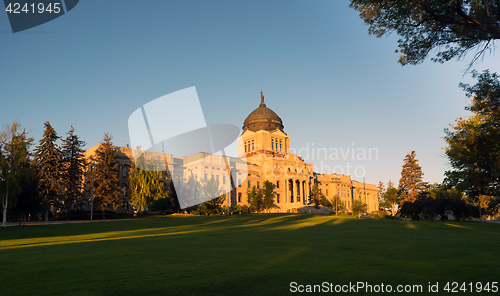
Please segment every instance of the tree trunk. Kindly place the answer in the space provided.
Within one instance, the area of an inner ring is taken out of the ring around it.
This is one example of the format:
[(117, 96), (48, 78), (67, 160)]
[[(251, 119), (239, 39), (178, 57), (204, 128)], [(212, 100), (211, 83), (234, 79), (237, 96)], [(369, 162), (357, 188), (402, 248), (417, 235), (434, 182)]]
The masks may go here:
[(49, 213), (49, 209), (46, 209), (45, 218), (46, 223), (48, 221)]
[(3, 203), (3, 222), (2, 227), (5, 228), (6, 228), (7, 213), (8, 201), (8, 186), (9, 188), (8, 178), (7, 180), (5, 200)]
[(71, 207), (70, 208), (70, 204), (68, 201), (67, 209), (67, 213), (66, 220), (69, 220)]

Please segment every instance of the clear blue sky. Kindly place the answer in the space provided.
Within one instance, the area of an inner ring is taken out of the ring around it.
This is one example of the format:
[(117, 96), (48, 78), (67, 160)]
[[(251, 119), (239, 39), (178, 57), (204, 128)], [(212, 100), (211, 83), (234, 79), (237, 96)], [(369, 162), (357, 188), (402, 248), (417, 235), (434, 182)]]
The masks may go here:
[[(69, 13), (44, 25), (16, 34), (11, 33), (6, 12), (0, 13), (0, 124), (10, 124), (16, 118), (38, 141), (42, 136), (44, 122), (49, 121), (60, 135), (64, 136), (72, 124), (89, 149), (101, 140), (104, 132), (111, 132), (115, 145), (124, 146), (129, 143), (127, 121), (132, 112), (147, 102), (169, 93), (192, 86), (196, 87), (208, 123), (228, 123), (241, 127), (245, 118), (260, 102), (260, 90), (263, 89), (267, 105), (281, 116), (292, 147), (298, 150), (309, 147), (308, 161), (324, 172), (337, 166), (337, 172), (352, 165), (350, 174), (359, 179), (352, 170), (359, 165), (364, 169), (367, 183), (398, 181), (404, 156), (412, 150), (416, 151), (426, 182), (441, 182), (448, 165), (443, 152), (443, 129), (457, 117), (466, 115), (464, 93), (458, 86), (458, 82), (472, 82), (470, 75), (462, 76), (471, 55), (461, 62), (453, 61), (441, 65), (429, 61), (417, 66), (399, 66), (395, 52), (397, 36), (378, 38), (367, 35), (367, 28), (347, 1), (171, 1), (153, 0), (143, 1), (82, 1)], [(369, 160), (343, 159), (342, 154), (353, 148), (378, 148), (378, 158)], [(488, 56), (475, 67), (500, 72), (500, 54)], [(313, 148), (338, 149), (340, 159), (312, 156)]]

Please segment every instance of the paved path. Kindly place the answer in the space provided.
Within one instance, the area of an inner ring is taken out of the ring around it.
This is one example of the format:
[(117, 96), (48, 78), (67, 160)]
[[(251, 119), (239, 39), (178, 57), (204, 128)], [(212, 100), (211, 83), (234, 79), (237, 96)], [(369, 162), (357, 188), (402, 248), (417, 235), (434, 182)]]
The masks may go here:
[[(64, 220), (60, 221), (40, 221), (26, 222), (25, 226), (38, 225), (46, 225), (65, 224), (71, 224), (86, 223), (90, 223), (90, 220), (71, 220), (65, 221), (67, 220)], [(91, 223), (98, 222), (121, 221), (126, 220), (133, 220), (131, 219), (108, 219), (106, 220), (93, 220), (93, 222)], [(19, 222), (7, 222), (7, 226), (19, 226)], [(0, 226), (1, 228), (1, 223)]]

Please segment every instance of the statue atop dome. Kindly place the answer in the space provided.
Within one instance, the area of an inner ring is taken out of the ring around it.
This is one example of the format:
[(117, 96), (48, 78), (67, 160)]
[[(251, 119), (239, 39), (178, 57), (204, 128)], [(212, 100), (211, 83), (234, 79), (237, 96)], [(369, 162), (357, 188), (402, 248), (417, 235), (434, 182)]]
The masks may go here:
[(261, 130), (272, 131), (276, 129), (283, 131), (284, 127), (281, 119), (274, 111), (267, 107), (264, 101), (264, 96), (261, 88), (261, 102), (258, 108), (252, 111), (249, 116), (245, 120), (243, 126), (243, 131), (249, 130), (255, 132)]

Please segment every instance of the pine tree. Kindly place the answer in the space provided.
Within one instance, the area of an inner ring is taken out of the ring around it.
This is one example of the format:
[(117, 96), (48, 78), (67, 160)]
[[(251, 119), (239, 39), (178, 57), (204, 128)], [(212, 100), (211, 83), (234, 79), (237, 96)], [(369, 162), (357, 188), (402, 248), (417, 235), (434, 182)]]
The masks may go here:
[(379, 181), (379, 184), (377, 186), (377, 195), (379, 203), (383, 202), (384, 198), (385, 190), (386, 192), (385, 186), (383, 182)]
[(74, 134), (74, 129), (71, 125), (71, 130), (67, 133), (67, 137), (63, 140), (62, 149), (63, 164), (62, 169), (62, 183), (64, 187), (64, 203), (66, 207), (67, 215), (66, 219), (69, 219), (71, 209), (75, 202), (82, 196), (83, 190), (83, 178), (85, 171), (85, 166), (84, 147), (86, 143), (80, 140), (78, 136)]
[(319, 210), (321, 202), (323, 195), (317, 184), (314, 184), (311, 190), (310, 200), (309, 201), (308, 205), (312, 205), (318, 210)]
[(113, 146), (112, 137), (109, 133), (105, 133), (103, 139), (93, 156), (93, 160), (95, 163), (94, 196), (94, 200), (101, 206), (103, 219), (105, 219), (105, 210), (110, 210), (113, 205), (117, 204), (122, 197), (122, 193), (119, 184), (120, 180), (119, 176), (118, 163), (115, 161), (118, 153), (117, 148)]
[(61, 187), (61, 175), (62, 153), (56, 142), (60, 138), (48, 121), (44, 123), (45, 130), (44, 131), (43, 138), (39, 141), (39, 145), (35, 149), (34, 159), (37, 170), (37, 174), (39, 181), (39, 191), (42, 196), (45, 209), (45, 220), (48, 221), (49, 210), (51, 207), (58, 209), (60, 205)]
[(400, 193), (401, 204), (407, 201), (411, 202), (415, 201), (419, 193), (425, 189), (425, 183), (421, 180), (423, 180), (423, 173), (421, 167), (419, 166), (415, 151), (413, 151), (406, 155), (402, 169), (401, 175), (401, 179), (399, 181), (399, 189)]

